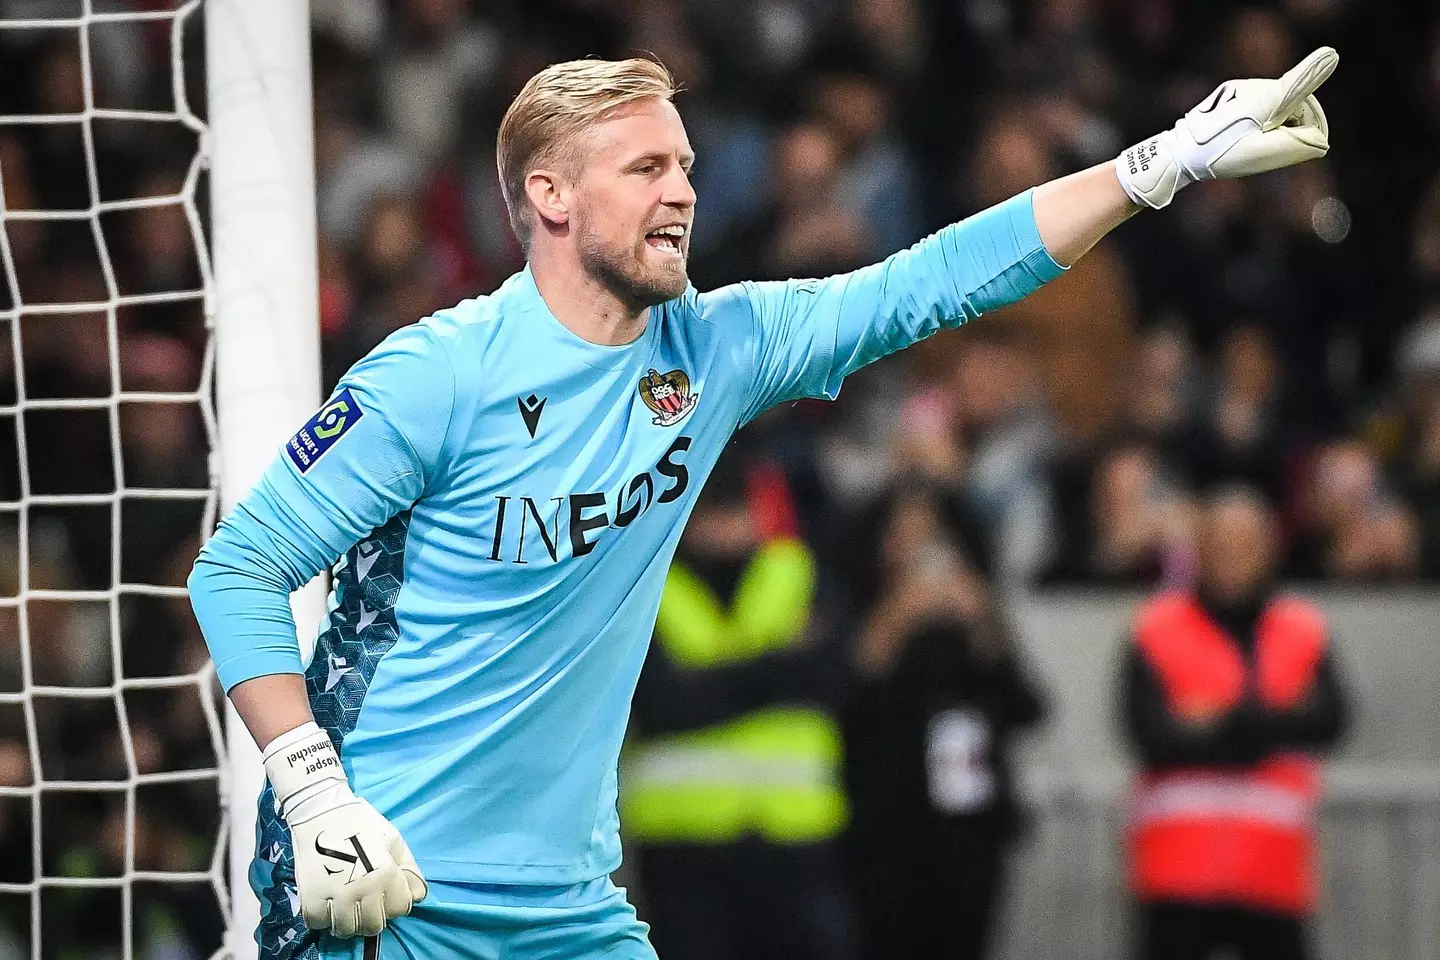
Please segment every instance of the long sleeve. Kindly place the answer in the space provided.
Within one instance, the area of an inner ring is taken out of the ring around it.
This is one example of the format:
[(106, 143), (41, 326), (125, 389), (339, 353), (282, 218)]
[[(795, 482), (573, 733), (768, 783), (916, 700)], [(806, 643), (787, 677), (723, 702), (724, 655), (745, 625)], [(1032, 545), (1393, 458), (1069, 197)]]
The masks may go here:
[(1183, 722), (1171, 712), (1159, 680), (1133, 644), (1126, 654), (1122, 692), (1122, 716), (1128, 735), (1136, 749), (1143, 766), (1148, 768), (1184, 765), (1240, 765), (1258, 762), (1268, 751), (1267, 745), (1258, 738), (1237, 728), (1232, 714), (1204, 726)]
[(1327, 651), (1317, 668), (1314, 690), (1298, 706), (1291, 710), (1263, 712), (1256, 720), (1259, 735), (1274, 749), (1322, 750), (1333, 746), (1345, 732), (1349, 718), (1348, 705), (1332, 654)]
[(1017, 301), (1063, 271), (1042, 245), (1033, 211), (1033, 191), (1028, 191), (950, 226), (876, 264), (852, 272), (819, 279), (742, 283), (700, 296), (702, 313), (716, 313), (742, 304), (748, 306), (751, 323), (749, 346), (756, 376), (743, 421), (747, 421), (777, 403), (807, 397), (836, 398), (843, 378), (861, 367), (944, 329), (958, 326), (989, 311)]
[(455, 379), (445, 347), (428, 327), (416, 324), (396, 332), (347, 373), (326, 405), (290, 439), (254, 488), (222, 522), (200, 552), (188, 581), (193, 607), (225, 690), (255, 676), (304, 672), (288, 597), (372, 530), (409, 507), (421, 495), (440, 454), (454, 402)]

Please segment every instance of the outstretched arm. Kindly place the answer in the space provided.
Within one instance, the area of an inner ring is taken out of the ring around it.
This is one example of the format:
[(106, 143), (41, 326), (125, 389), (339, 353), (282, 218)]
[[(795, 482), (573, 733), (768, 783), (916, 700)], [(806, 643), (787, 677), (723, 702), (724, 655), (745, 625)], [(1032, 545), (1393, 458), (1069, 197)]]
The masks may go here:
[(1049, 254), (1060, 264), (1070, 266), (1106, 234), (1141, 209), (1165, 207), (1179, 189), (1196, 180), (1238, 178), (1272, 170), (1323, 156), (1329, 150), (1328, 123), (1314, 93), (1338, 66), (1338, 54), (1331, 47), (1318, 48), (1279, 79), (1227, 80), (1178, 122), (1176, 126), (1125, 151), (1116, 161), (1047, 183), (1035, 190), (1034, 211), (1039, 233)]
[(1335, 50), (1321, 47), (1281, 78), (1227, 81), (1170, 129), (1125, 151), (1115, 161), (1043, 185), (950, 226), (879, 263), (828, 278), (734, 285), (700, 297), (700, 310), (723, 328), (742, 332), (740, 346), (755, 374), (741, 423), (774, 404), (806, 397), (835, 398), (844, 377), (865, 365), (928, 336), (1025, 297), (1074, 262), (1110, 231), (1141, 209), (1166, 207), (1178, 190), (1195, 181), (1248, 176), (1323, 156), (1328, 150), (1328, 125), (1314, 93), (1339, 63)]

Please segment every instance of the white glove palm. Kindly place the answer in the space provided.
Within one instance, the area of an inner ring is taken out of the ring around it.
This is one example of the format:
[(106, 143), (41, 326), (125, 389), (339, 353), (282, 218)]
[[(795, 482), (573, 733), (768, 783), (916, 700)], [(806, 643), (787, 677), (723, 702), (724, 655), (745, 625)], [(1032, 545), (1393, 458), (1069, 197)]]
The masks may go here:
[(1181, 119), (1175, 127), (1124, 151), (1116, 160), (1116, 173), (1127, 194), (1137, 203), (1154, 208), (1165, 207), (1180, 188), (1195, 180), (1236, 178), (1266, 172), (1324, 156), (1329, 151), (1329, 126), (1314, 92), (1333, 72), (1339, 60), (1335, 49), (1322, 46), (1278, 79), (1251, 79), (1227, 81)]
[(329, 930), (337, 937), (377, 936), (387, 921), (410, 913), (413, 902), (423, 899), (428, 888), (411, 853), (396, 828), (365, 800), (355, 796), (347, 783), (330, 737), (312, 722), (278, 738), (265, 749), (265, 768), (292, 834), (297, 885), (303, 919), (312, 930)]

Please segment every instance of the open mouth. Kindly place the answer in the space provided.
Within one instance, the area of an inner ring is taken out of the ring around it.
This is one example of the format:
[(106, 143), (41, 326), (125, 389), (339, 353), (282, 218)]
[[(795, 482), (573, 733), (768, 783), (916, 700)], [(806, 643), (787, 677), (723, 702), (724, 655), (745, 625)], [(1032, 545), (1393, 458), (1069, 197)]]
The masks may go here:
[(661, 252), (674, 256), (680, 256), (682, 252), (681, 242), (686, 233), (687, 228), (682, 225), (672, 225), (652, 231), (646, 235), (646, 242), (652, 247)]

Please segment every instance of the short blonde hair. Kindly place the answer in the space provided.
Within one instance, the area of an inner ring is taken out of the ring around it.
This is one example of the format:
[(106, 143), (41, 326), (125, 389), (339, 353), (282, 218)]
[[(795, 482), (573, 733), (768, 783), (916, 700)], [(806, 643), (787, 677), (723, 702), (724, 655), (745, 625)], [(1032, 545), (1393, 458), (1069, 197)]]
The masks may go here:
[(577, 142), (584, 129), (623, 106), (652, 96), (671, 100), (678, 89), (669, 70), (656, 60), (641, 58), (611, 61), (592, 58), (555, 63), (531, 77), (510, 105), (500, 125), (497, 140), (497, 163), (501, 188), (511, 224), (522, 245), (528, 248), (534, 225), (528, 214), (525, 183), (529, 171), (541, 165), (553, 165), (568, 173), (577, 173)]

